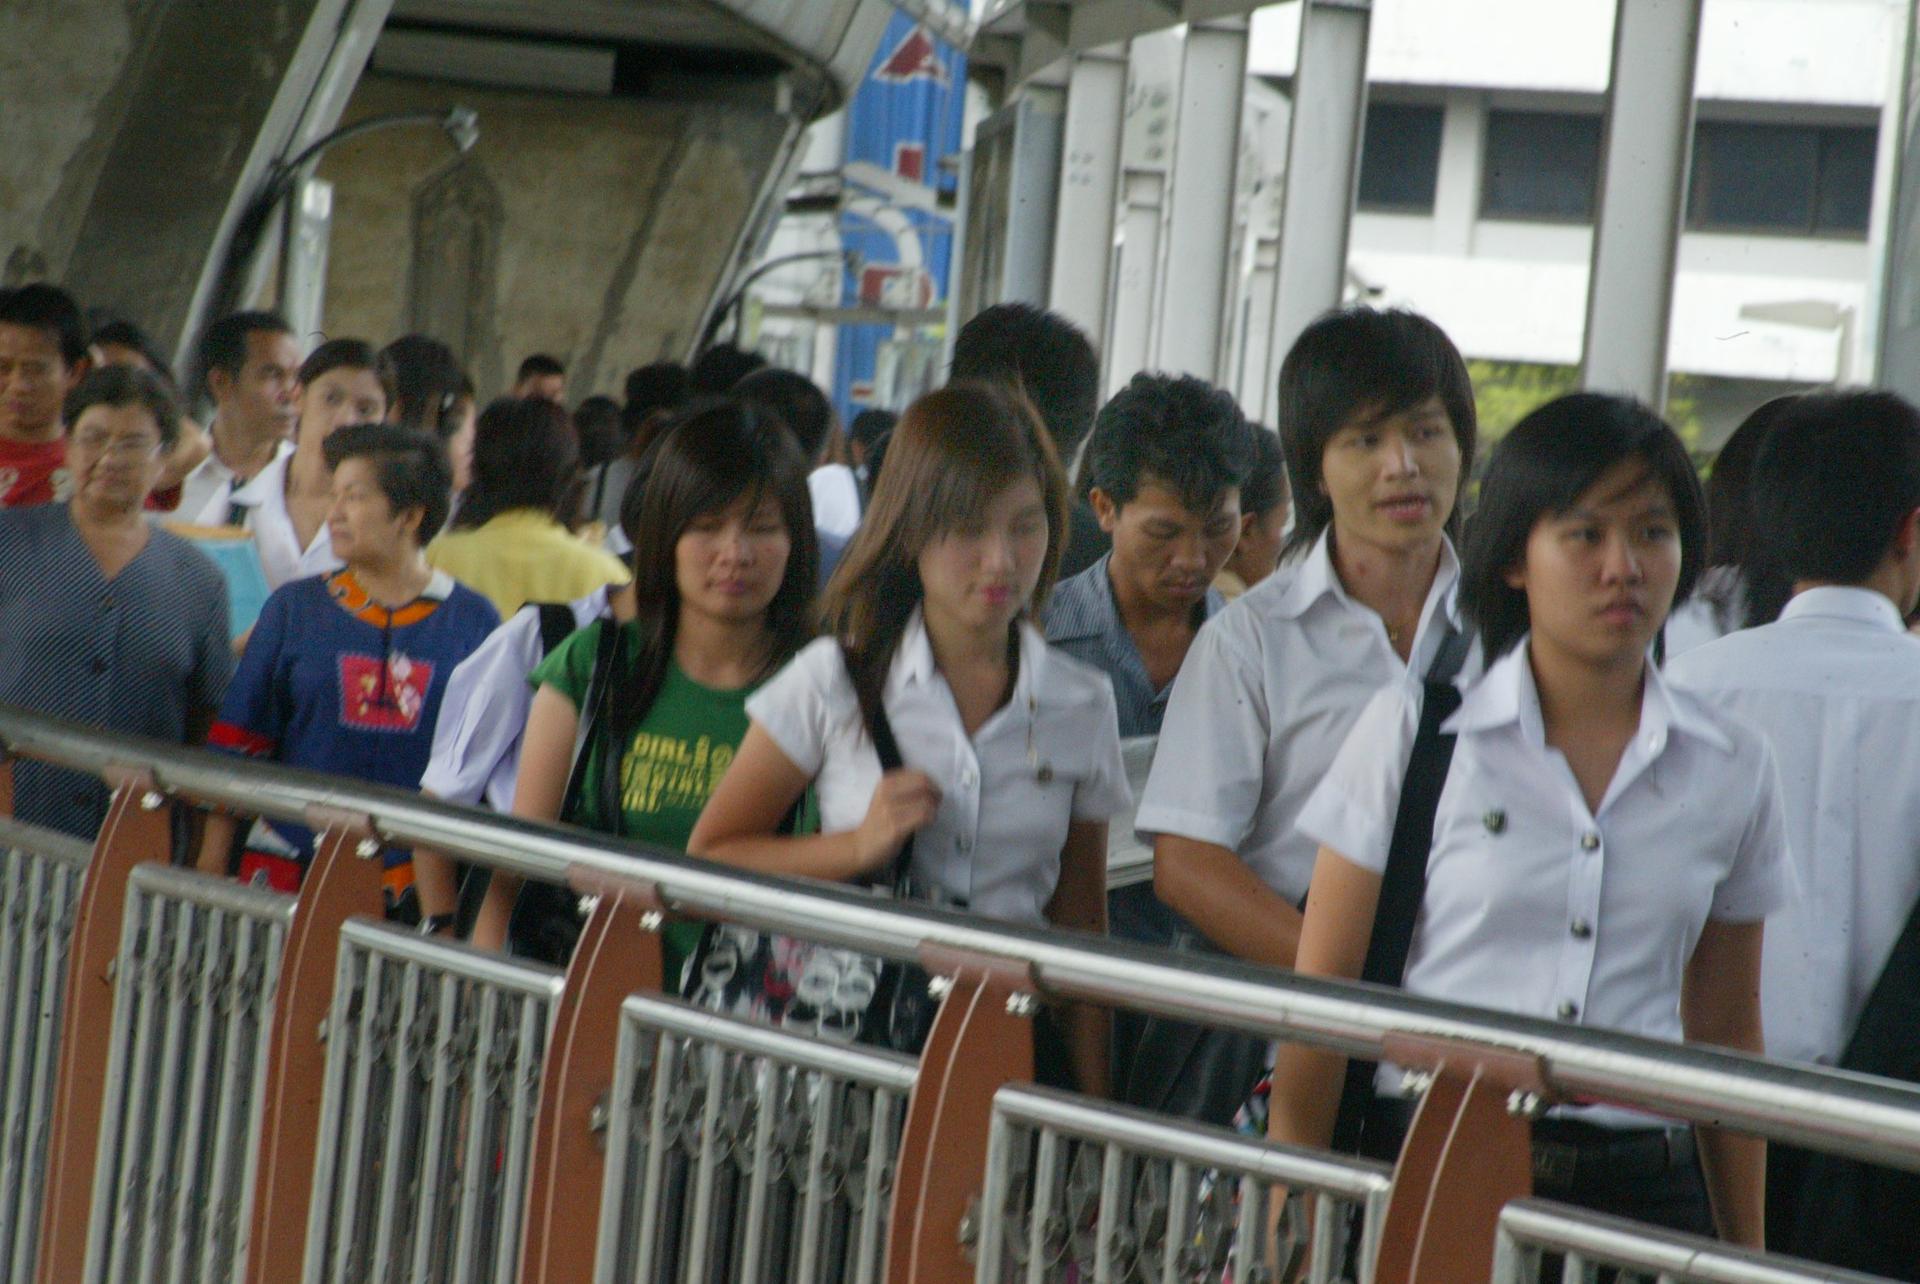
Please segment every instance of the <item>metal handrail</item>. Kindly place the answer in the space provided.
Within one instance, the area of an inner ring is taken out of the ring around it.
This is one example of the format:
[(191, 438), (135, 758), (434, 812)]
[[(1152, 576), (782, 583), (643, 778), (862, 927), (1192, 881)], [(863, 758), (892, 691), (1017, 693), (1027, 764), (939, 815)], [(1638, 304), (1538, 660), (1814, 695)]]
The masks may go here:
[(1920, 1172), (1920, 1088), (1895, 1082), (1423, 999), (1380, 987), (1310, 978), (1230, 960), (1181, 955), (1060, 930), (1042, 931), (874, 897), (851, 888), (755, 874), (567, 827), (537, 824), (444, 804), (408, 793), (96, 730), (0, 706), (0, 743), (9, 753), (103, 775), (146, 770), (162, 792), (271, 819), (310, 824), (329, 816), (363, 818), (388, 843), (429, 848), (491, 868), (550, 882), (584, 880), (653, 892), (678, 915), (740, 924), (900, 959), (918, 958), (927, 948), (1004, 959), (1030, 968), (1037, 983), (1051, 997), (1119, 1006), (1379, 1059), (1390, 1037), (1413, 1035), (1511, 1051), (1541, 1059), (1548, 1087), (1568, 1101), (1614, 1104), (1701, 1123), (1722, 1125), (1824, 1151)]
[(1538, 1278), (1527, 1253), (1543, 1251), (1578, 1257), (1588, 1264), (1652, 1275), (1663, 1281), (1686, 1281), (1704, 1284), (1889, 1284), (1884, 1279), (1826, 1265), (1746, 1250), (1550, 1202), (1530, 1199), (1507, 1204), (1499, 1216), (1493, 1284), (1519, 1284)]

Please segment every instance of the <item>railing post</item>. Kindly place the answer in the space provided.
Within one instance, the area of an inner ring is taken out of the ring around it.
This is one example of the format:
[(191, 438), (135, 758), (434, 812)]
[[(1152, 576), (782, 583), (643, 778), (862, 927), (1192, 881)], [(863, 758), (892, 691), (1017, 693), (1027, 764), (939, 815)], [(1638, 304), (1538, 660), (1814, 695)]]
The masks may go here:
[(634, 991), (659, 992), (663, 981), (662, 929), (664, 908), (656, 891), (619, 884), (600, 885), (588, 876), (575, 877), (573, 887), (599, 894), (569, 964), (544, 1064), (532, 1149), (519, 1275), (524, 1284), (568, 1284), (593, 1278), (605, 1171), (605, 1147), (595, 1130), (595, 1115), (608, 1109), (617, 1055), (621, 1002)]
[(1432, 1082), (1424, 1094), (1396, 1165), (1375, 1276), (1376, 1284), (1480, 1284), (1490, 1279), (1500, 1210), (1511, 1201), (1532, 1195), (1531, 1113), (1551, 1099), (1539, 1057), (1424, 1037), (1388, 1036), (1383, 1059), (1404, 1066), (1431, 1066)]
[(302, 1278), (325, 1073), (319, 1044), (333, 998), (340, 931), (349, 916), (383, 914), (380, 844), (364, 816), (314, 816), (321, 833), (293, 913), (276, 988), (268, 1046), (257, 1183), (248, 1232), (246, 1279), (252, 1284), (277, 1284)]
[(932, 975), (952, 977), (923, 1051), (900, 1142), (890, 1216), (884, 1279), (890, 1284), (967, 1284), (976, 1274), (962, 1241), (961, 1228), (982, 1188), (994, 1095), (1006, 1083), (1031, 1081), (1035, 1069), (1032, 1013), (1038, 1009), (1030, 962), (931, 948), (922, 951), (921, 961)]
[(43, 1284), (61, 1284), (83, 1278), (115, 999), (113, 965), (119, 947), (128, 882), (134, 867), (144, 861), (170, 861), (172, 840), (170, 810), (149, 773), (125, 770), (113, 773), (114, 792), (85, 875), (71, 935), (48, 1149), (37, 1278)]

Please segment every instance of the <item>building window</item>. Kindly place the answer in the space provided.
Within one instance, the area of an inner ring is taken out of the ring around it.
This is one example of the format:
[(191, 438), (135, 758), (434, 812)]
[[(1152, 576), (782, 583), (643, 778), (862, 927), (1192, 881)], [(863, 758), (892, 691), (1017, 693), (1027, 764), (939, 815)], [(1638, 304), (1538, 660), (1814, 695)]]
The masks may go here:
[(1567, 222), (1590, 222), (1594, 212), (1599, 168), (1602, 121), (1597, 115), (1497, 110), (1488, 113), (1483, 163), (1482, 216), (1487, 218)]
[(1869, 222), (1878, 132), (1873, 126), (1793, 126), (1704, 120), (1696, 128), (1687, 224), (1697, 230), (1864, 236)]
[(1367, 108), (1357, 202), (1360, 209), (1402, 213), (1431, 213), (1435, 202), (1444, 109), (1437, 106), (1373, 102)]

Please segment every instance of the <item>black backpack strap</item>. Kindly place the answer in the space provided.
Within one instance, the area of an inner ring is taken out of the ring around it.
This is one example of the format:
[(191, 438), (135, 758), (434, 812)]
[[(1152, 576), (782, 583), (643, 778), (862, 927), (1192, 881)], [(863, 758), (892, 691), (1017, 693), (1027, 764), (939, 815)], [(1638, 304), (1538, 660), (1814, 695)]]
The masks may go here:
[[(862, 717), (867, 733), (873, 741), (883, 774), (903, 768), (905, 764), (884, 707), (878, 705), (870, 711), (862, 704)], [(903, 888), (911, 862), (914, 840), (909, 836), (896, 857), (889, 871), (887, 882), (897, 893)], [(850, 679), (855, 671), (851, 656), (842, 644), (842, 657)]]
[(575, 631), (575, 621), (571, 607), (564, 603), (541, 602), (536, 604), (539, 616), (539, 625), (543, 654), (550, 654)]
[[(1439, 800), (1447, 779), (1456, 738), (1441, 727), (1458, 709), (1462, 700), (1454, 682), (1471, 644), (1467, 635), (1450, 631), (1442, 643), (1424, 681), (1420, 720), (1403, 784), (1366, 959), (1360, 980), (1376, 984), (1400, 987), (1423, 897)], [(1335, 1150), (1353, 1154), (1359, 1150), (1362, 1126), (1374, 1096), (1375, 1062), (1349, 1060), (1332, 1142)]]
[(1886, 962), (1865, 1003), (1838, 1064), (1839, 1068), (1910, 1081), (1920, 1075), (1920, 902), (1916, 903), (1889, 952)]
[[(600, 620), (593, 668), (578, 710), (578, 722), (572, 762), (561, 811), (561, 820), (574, 821), (583, 792), (588, 784), (588, 766), (594, 739), (599, 733), (620, 643), (621, 624), (610, 618)], [(614, 813), (603, 818), (615, 833), (619, 833), (622, 818), (616, 809)]]

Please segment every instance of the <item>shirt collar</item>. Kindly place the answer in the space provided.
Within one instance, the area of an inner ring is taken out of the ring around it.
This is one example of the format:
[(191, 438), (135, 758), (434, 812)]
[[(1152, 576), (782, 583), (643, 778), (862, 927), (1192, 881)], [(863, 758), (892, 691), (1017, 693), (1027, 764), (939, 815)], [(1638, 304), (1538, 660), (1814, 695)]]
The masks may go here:
[[(1297, 619), (1322, 598), (1330, 596), (1345, 605), (1357, 605), (1347, 593), (1336, 572), (1331, 557), (1331, 524), (1296, 563), (1297, 569), (1277, 605), (1278, 613), (1286, 618)], [(1463, 627), (1458, 605), (1459, 561), (1450, 540), (1443, 535), (1440, 558), (1435, 577), (1435, 586), (1441, 589), (1441, 606), (1455, 630)]]
[(234, 488), (231, 498), (233, 503), (249, 507), (256, 507), (276, 497), (284, 498), (286, 476), (293, 449), (292, 444), (283, 442), (276, 449), (275, 457), (247, 482)]
[[(1539, 696), (1529, 660), (1531, 640), (1525, 639), (1487, 669), (1483, 677), (1464, 695), (1461, 707), (1445, 724), (1444, 731), (1472, 732), (1516, 724), (1527, 741), (1536, 747), (1545, 747), (1544, 723)], [(1636, 736), (1659, 752), (1671, 731), (1687, 735), (1729, 753), (1734, 747), (1723, 731), (1696, 708), (1687, 697), (1670, 689), (1658, 667), (1649, 660), (1646, 667), (1640, 723)]]
[(1891, 633), (1904, 632), (1903, 623), (1893, 602), (1879, 591), (1851, 586), (1820, 586), (1795, 594), (1781, 613), (1781, 621), (1805, 617), (1843, 620)]
[[(890, 668), (886, 694), (892, 696), (937, 677), (937, 669), (924, 619), (923, 607), (916, 606), (909, 620)], [(1014, 702), (1019, 703), (1042, 688), (1048, 648), (1043, 634), (1026, 618), (1017, 623), (1020, 640), (1019, 667), (1015, 680)]]

